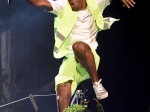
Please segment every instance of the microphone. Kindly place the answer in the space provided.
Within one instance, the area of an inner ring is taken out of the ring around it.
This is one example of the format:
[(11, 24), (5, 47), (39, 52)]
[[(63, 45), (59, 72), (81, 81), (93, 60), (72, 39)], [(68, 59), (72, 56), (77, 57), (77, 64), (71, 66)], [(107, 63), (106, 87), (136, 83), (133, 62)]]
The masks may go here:
[(12, 2), (12, 0), (8, 0), (8, 4), (9, 6)]

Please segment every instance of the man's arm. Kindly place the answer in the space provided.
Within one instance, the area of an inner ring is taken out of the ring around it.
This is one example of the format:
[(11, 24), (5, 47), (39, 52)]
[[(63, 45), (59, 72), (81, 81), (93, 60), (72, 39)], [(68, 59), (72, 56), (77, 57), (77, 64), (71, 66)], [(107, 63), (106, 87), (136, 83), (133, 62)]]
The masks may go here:
[(134, 0), (121, 0), (122, 4), (123, 2), (123, 7), (125, 7), (129, 8), (134, 7), (135, 3), (136, 4)]
[(26, 0), (28, 3), (36, 7), (40, 7), (43, 8), (48, 11), (52, 11), (53, 9), (51, 3), (47, 0)]

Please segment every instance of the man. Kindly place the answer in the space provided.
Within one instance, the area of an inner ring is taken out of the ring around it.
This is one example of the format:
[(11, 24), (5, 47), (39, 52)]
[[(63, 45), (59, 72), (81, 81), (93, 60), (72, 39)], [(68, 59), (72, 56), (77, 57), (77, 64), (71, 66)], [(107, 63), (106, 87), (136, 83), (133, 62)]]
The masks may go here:
[[(70, 100), (76, 89), (78, 84), (82, 81), (91, 78), (93, 85), (94, 90), (97, 98), (98, 99), (100, 100), (105, 98), (108, 97), (108, 93), (105, 89), (101, 83), (101, 79), (98, 75), (97, 71), (100, 60), (100, 58), (96, 52), (96, 47), (97, 49), (98, 44), (96, 40), (97, 33), (102, 30), (109, 29), (112, 23), (116, 21), (118, 21), (118, 19), (112, 18), (103, 18), (102, 14), (104, 9), (110, 4), (110, 0), (58, 0), (54, 1), (50, 0), (25, 0), (29, 3), (34, 6), (43, 8), (47, 11), (52, 13), (56, 15), (54, 26), (55, 30), (55, 36), (54, 57), (57, 58), (61, 58), (63, 57), (64, 59), (61, 66), (60, 67), (58, 75), (55, 78), (55, 88), (57, 95), (57, 100), (58, 110), (59, 112), (63, 112), (68, 106), (70, 102)], [(126, 6), (127, 8), (134, 7), (135, 3), (133, 0), (122, 0), (123, 6)]]

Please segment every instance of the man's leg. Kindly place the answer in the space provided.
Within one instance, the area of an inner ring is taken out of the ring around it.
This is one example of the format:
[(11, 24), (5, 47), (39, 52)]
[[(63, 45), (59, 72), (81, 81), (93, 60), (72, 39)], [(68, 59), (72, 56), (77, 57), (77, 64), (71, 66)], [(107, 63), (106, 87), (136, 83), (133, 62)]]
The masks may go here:
[(93, 87), (95, 91), (96, 97), (99, 99), (103, 99), (107, 97), (108, 95), (108, 93), (102, 85), (101, 82), (101, 78), (99, 81), (98, 74), (96, 68), (95, 59), (91, 49), (89, 45), (83, 42), (77, 42), (75, 43), (74, 43), (72, 47), (75, 55), (77, 59), (78, 62), (86, 69), (90, 76), (93, 83)]
[(56, 90), (57, 94), (57, 100), (58, 112), (63, 112), (65, 108), (67, 108), (69, 105), (71, 98), (71, 85), (72, 81), (67, 81), (69, 82), (65, 82), (57, 85), (57, 92)]
[(98, 75), (96, 70), (96, 66), (94, 57), (90, 47), (86, 43), (82, 42), (77, 42), (73, 44), (73, 50), (77, 59), (82, 66), (86, 69), (90, 76), (93, 83), (96, 82), (100, 81), (99, 80)]

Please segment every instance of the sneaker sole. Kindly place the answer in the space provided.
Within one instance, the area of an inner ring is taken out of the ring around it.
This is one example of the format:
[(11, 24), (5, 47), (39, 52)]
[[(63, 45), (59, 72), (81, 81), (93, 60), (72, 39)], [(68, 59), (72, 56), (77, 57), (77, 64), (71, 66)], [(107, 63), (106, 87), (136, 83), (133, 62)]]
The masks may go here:
[(108, 92), (104, 94), (98, 97), (99, 96), (96, 96), (98, 100), (99, 99), (100, 100), (108, 97)]

